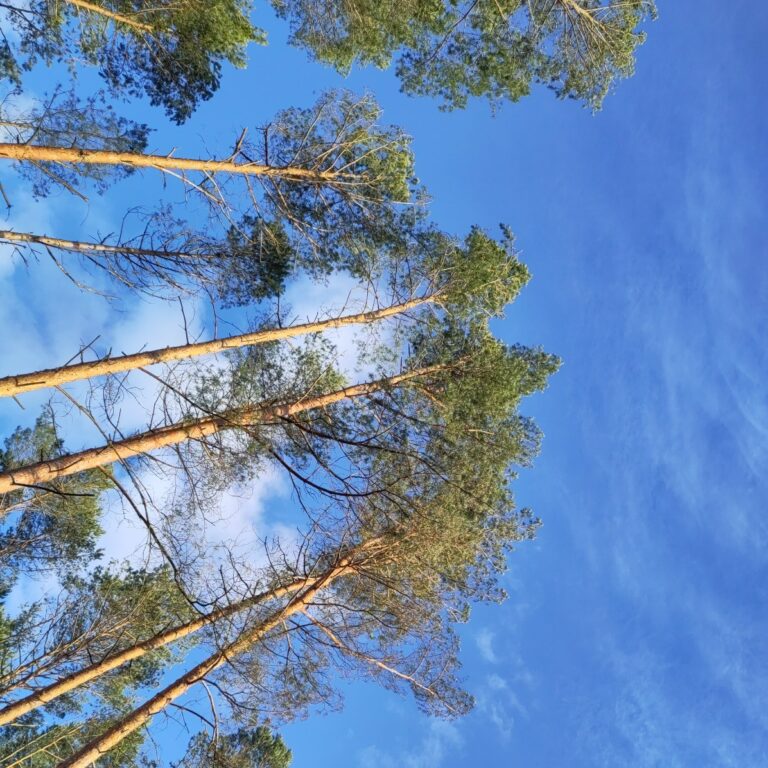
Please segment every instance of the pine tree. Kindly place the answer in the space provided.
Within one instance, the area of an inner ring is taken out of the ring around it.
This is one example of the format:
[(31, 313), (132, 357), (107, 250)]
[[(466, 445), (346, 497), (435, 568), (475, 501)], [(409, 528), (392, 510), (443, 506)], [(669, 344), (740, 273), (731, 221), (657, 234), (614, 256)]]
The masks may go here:
[[(446, 281), (440, 307), (431, 308), (425, 301), (416, 336), (407, 335), (400, 340), (411, 348), (410, 362), (401, 371), (383, 370), (381, 378), (345, 386), (342, 377), (333, 368), (333, 350), (308, 340), (308, 346), (297, 347), (288, 357), (277, 344), (261, 345), (234, 356), (229, 370), (217, 368), (171, 388), (173, 394), (186, 390), (175, 403), (163, 409), (177, 419), (128, 438), (112, 440), (105, 445), (12, 468), (0, 474), (0, 493), (11, 492), (20, 485), (44, 485), (50, 481), (124, 461), (172, 446), (190, 445), (193, 449), (204, 444), (237, 462), (237, 452), (263, 454), (257, 446), (261, 440), (248, 437), (253, 431), (274, 432), (274, 425), (287, 425), (315, 412), (321, 415), (355, 400), (364, 404), (339, 421), (353, 426), (361, 421), (360, 431), (366, 430), (366, 401), (376, 402), (375, 396), (417, 386), (427, 392), (444, 387), (446, 378), (474, 375), (487, 364), (511, 365), (536, 363), (536, 353), (514, 349), (504, 353), (493, 347), (482, 328), (488, 317), (499, 313), (507, 301), (514, 297), (529, 276), (507, 244), (498, 244), (476, 229), (469, 237), (466, 248), (455, 248), (448, 259), (442, 250), (423, 275), (441, 267)], [(230, 432), (239, 433), (246, 442), (237, 439), (231, 450), (221, 436)], [(290, 427), (286, 427), (287, 450), (301, 450), (289, 443), (293, 439)], [(284, 462), (279, 451), (269, 448), (270, 455), (283, 466)], [(391, 340), (387, 340), (383, 352), (391, 357)]]
[(441, 422), (426, 435), (410, 437), (412, 444), (426, 438), (422, 461), (404, 462), (404, 454), (379, 453), (364, 491), (338, 495), (321, 511), (314, 507), (312, 523), (301, 546), (301, 574), (308, 578), (306, 585), (280, 605), (266, 608), (241, 622), (219, 629), (212, 652), (108, 729), (62, 765), (80, 768), (137, 731), (203, 679), (215, 681), (217, 689), (231, 691), (225, 705), (261, 717), (269, 713), (289, 719), (334, 696), (328, 676), (333, 667), (384, 681), (388, 686), (409, 688), (426, 710), (448, 716), (463, 714), (472, 704), (457, 680), (457, 644), (452, 625), (466, 615), (471, 601), (500, 599), (497, 578), (505, 566), (505, 551), (515, 542), (530, 536), (536, 524), (526, 511), (516, 512), (508, 487), (510, 462), (528, 462), (538, 443), (504, 428), (515, 416), (520, 393), (541, 386), (554, 363), (544, 358), (538, 368), (505, 367), (502, 356), (476, 376), (446, 387), (441, 394)]
[(292, 761), (292, 755), (279, 734), (273, 733), (266, 726), (257, 726), (254, 730), (242, 729), (212, 738), (202, 732), (191, 739), (185, 756), (181, 761), (174, 763), (173, 768), (289, 768)]
[[(13, 375), (0, 378), (0, 396), (15, 396), (40, 389), (137, 369), (144, 366), (181, 360), (249, 346), (262, 345), (351, 325), (366, 326), (386, 319), (423, 311), (431, 305), (450, 305), (459, 311), (457, 300), (494, 284), (506, 286), (498, 292), (505, 297), (513, 296), (528, 277), (525, 267), (515, 258), (511, 236), (508, 232), (501, 244), (477, 228), (461, 243), (434, 229), (420, 228), (412, 233), (413, 242), (406, 247), (388, 248), (370, 260), (368, 272), (373, 278), (378, 271), (383, 277), (377, 290), (392, 297), (388, 305), (311, 322), (277, 327), (262, 327), (251, 332), (223, 338), (71, 364), (63, 367)], [(221, 299), (233, 304), (248, 297), (252, 300), (258, 296), (257, 290), (244, 280), (238, 282), (237, 290), (222, 290)], [(87, 249), (91, 247), (96, 254), (101, 246), (54, 241), (50, 238), (33, 238), (49, 247)], [(230, 280), (254, 262), (244, 255), (236, 268), (223, 266)], [(14, 233), (0, 233), (0, 240), (5, 235), (9, 242), (28, 240), (33, 236)], [(408, 238), (405, 233), (399, 232), (391, 238), (396, 242)], [(498, 307), (490, 307), (495, 300), (488, 298), (489, 311), (496, 312)], [(312, 273), (312, 264), (305, 266)]]
[(562, 97), (574, 98), (598, 109), (615, 80), (633, 74), (635, 48), (645, 40), (639, 25), (656, 14), (653, 0), (630, 0), (621, 3), (608, 0), (358, 0), (322, 4), (314, 0), (272, 0), (279, 14), (290, 20), (294, 43), (308, 49), (316, 57), (346, 72), (355, 61), (385, 67), (397, 56), (396, 70), (406, 94), (437, 96), (447, 109), (464, 108), (472, 97), (487, 97), (491, 102), (516, 101), (530, 92), (532, 83), (544, 83)]
[[(59, 481), (55, 481), (43, 488), (32, 485), (21, 485), (3, 497), (3, 514), (7, 520), (0, 533), (0, 590), (7, 591), (21, 575), (57, 572), (62, 575), (75, 572), (86, 563), (97, 557), (96, 540), (102, 532), (100, 525), (101, 512), (100, 497), (103, 491), (111, 486), (108, 472), (77, 472)], [(18, 428), (5, 441), (0, 454), (0, 471), (11, 472), (29, 462), (55, 458), (65, 453), (63, 441), (58, 435), (52, 409), (46, 409), (31, 428)]]
[(43, 0), (32, 0), (28, 3), (4, 4), (8, 20), (19, 38), (18, 44), (12, 44), (5, 35), (1, 75), (20, 84), (22, 72), (41, 60), (47, 64), (78, 59), (96, 67), (114, 94), (147, 95), (152, 104), (162, 106), (174, 122), (181, 123), (189, 117), (200, 102), (211, 98), (219, 87), (224, 61), (239, 68), (246, 64), (245, 48), (250, 42), (264, 42), (264, 33), (252, 26), (248, 17), (251, 4), (237, 0)]
[[(191, 616), (191, 610), (166, 569), (150, 571), (96, 569), (90, 576), (72, 575), (66, 579), (63, 594), (28, 607), (14, 620), (6, 623), (8, 628), (0, 637), (3, 664), (0, 676), (0, 699), (5, 704), (16, 701), (19, 695), (36, 690), (45, 681), (137, 641), (147, 634), (152, 635), (168, 621)], [(173, 660), (175, 651), (166, 647), (102, 676), (87, 689), (73, 690), (45, 709), (27, 709), (0, 728), (0, 759), (3, 765), (30, 765), (51, 768), (75, 752), (135, 705), (134, 692), (145, 686), (156, 685), (163, 668)], [(150, 765), (140, 755), (144, 734), (134, 734), (123, 742), (102, 764), (114, 766)]]

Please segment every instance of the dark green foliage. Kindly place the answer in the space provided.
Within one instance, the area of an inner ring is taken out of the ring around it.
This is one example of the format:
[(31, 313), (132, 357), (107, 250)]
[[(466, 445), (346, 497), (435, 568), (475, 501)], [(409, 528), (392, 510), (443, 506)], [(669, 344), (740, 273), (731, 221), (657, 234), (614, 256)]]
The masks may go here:
[(269, 222), (247, 215), (240, 226), (230, 228), (223, 251), (226, 255), (220, 260), (221, 268), (217, 282), (217, 291), (225, 306), (241, 306), (278, 296), (284, 292), (287, 280), (297, 266), (295, 252), (284, 229), (279, 223)]
[(311, 108), (283, 110), (263, 131), (264, 141), (255, 145), (248, 159), (279, 167), (298, 167), (335, 173), (337, 177), (324, 184), (275, 181), (275, 192), (265, 198), (263, 213), (265, 220), (276, 219), (288, 233), (293, 247), (304, 264), (316, 263), (319, 272), (326, 271), (325, 264), (340, 265), (351, 271), (358, 270), (369, 255), (407, 237), (407, 222), (398, 204), (418, 202), (418, 190), (415, 185), (414, 164), (410, 138), (401, 129), (381, 124), (381, 109), (371, 96), (357, 97), (347, 91), (325, 93)]
[(266, 726), (258, 726), (252, 730), (241, 729), (231, 734), (224, 734), (214, 738), (205, 733), (198, 734), (191, 739), (185, 757), (180, 761), (173, 764), (173, 768), (289, 768), (292, 761), (292, 755), (279, 734), (271, 732)]
[(7, 80), (13, 85), (17, 87), (21, 85), (21, 71), (14, 55), (13, 50), (7, 39), (3, 35), (3, 39), (0, 42), (0, 80)]
[[(5, 585), (11, 585), (20, 575), (53, 570), (66, 574), (97, 558), (96, 541), (102, 531), (100, 527), (100, 495), (111, 486), (109, 472), (94, 470), (80, 473), (51, 482), (44, 487), (23, 488), (3, 496), (1, 509), (4, 513), (3, 525), (0, 529), (0, 578)], [(33, 428), (17, 428), (5, 442), (0, 454), (0, 471), (9, 471), (17, 467), (66, 454), (63, 441), (58, 437), (52, 411), (45, 411), (37, 420)]]
[[(514, 237), (507, 227), (501, 226), (501, 241), (494, 239), (478, 227), (473, 227), (462, 245), (432, 229), (421, 237), (419, 243), (422, 257), (425, 263), (421, 270), (425, 274), (434, 273), (435, 287), (442, 295), (441, 300), (453, 317), (484, 325), (489, 317), (500, 316), (507, 305), (515, 299), (531, 277), (527, 267), (518, 260), (514, 247)], [(414, 264), (414, 271), (418, 274), (420, 268)]]
[(14, 672), (19, 664), (19, 649), (35, 643), (36, 620), (39, 613), (39, 605), (27, 606), (18, 611), (12, 616), (5, 611), (5, 604), (9, 591), (7, 587), (3, 587), (0, 593), (0, 680), (2, 680), (2, 688), (10, 687)]
[(306, 48), (321, 61), (328, 62), (345, 72), (357, 61), (384, 68), (390, 64), (393, 53), (404, 47), (416, 46), (420, 34), (426, 31), (437, 34), (442, 27), (446, 12), (444, 0), (358, 0), (328, 3), (323, 6), (324, 13), (320, 12), (320, 4), (314, 0), (271, 0), (279, 16), (290, 19), (294, 42)]
[(103, 3), (121, 13), (132, 15), (147, 6), (149, 11), (137, 17), (152, 27), (152, 33), (138, 32), (119, 24), (119, 34), (92, 13), (81, 37), (81, 47), (89, 60), (99, 66), (101, 74), (114, 89), (137, 95), (145, 92), (153, 105), (162, 105), (174, 122), (181, 123), (190, 116), (200, 101), (208, 100), (219, 88), (223, 61), (238, 67), (245, 67), (245, 47), (252, 41), (263, 42), (263, 34), (252, 26), (248, 19), (249, 3), (239, 0), (168, 0), (164, 2), (124, 0)]
[(20, 69), (29, 69), (38, 59), (45, 62), (82, 60), (97, 67), (113, 92), (135, 96), (146, 94), (153, 105), (161, 105), (175, 122), (180, 123), (189, 117), (200, 102), (209, 99), (219, 87), (223, 61), (238, 67), (245, 67), (245, 48), (251, 41), (263, 42), (263, 33), (252, 26), (249, 20), (250, 3), (239, 0), (91, 0), (93, 4), (134, 21), (134, 25), (77, 6), (64, 0), (32, 0), (27, 9), (23, 3), (7, 11), (10, 23), (20, 37), (18, 51), (6, 46), (2, 74), (17, 82)]
[[(597, 109), (615, 80), (633, 74), (635, 48), (644, 41), (641, 23), (655, 16), (654, 0), (628, 0), (619, 4), (604, 0), (333, 0), (271, 0), (278, 14), (290, 20), (293, 42), (307, 49), (317, 58), (346, 72), (355, 62), (385, 67), (396, 57), (396, 68), (405, 92), (438, 97), (446, 108), (463, 108), (471, 97), (485, 97), (492, 101), (515, 101), (528, 94), (533, 83), (544, 83), (561, 96), (575, 98)], [(66, 1), (34, 0), (29, 6), (20, 2), (5, 9), (9, 22), (21, 39), (17, 46), (4, 39), (0, 44), (0, 75), (19, 85), (21, 72), (38, 61), (82, 59), (96, 66), (113, 91), (132, 95), (147, 94), (152, 104), (163, 106), (174, 121), (183, 123), (202, 100), (209, 99), (220, 85), (222, 62), (245, 66), (245, 47), (251, 42), (265, 42), (264, 33), (252, 26), (248, 18), (252, 3), (245, 0), (93, 0), (96, 4), (136, 22), (137, 26), (79, 8)]]
[(47, 31), (48, 15), (44, 0), (31, 0), (31, 2), (14, 2), (2, 3), (3, 25), (0, 61), (0, 81), (5, 80), (13, 87), (21, 86), (23, 72), (30, 69), (40, 58), (51, 61), (55, 58), (57, 47), (57, 34), (49, 35)]
[(515, 101), (529, 93), (532, 83), (543, 83), (565, 97), (573, 97), (597, 109), (615, 79), (632, 75), (635, 49), (645, 37), (637, 28), (656, 13), (652, 0), (631, 0), (619, 3), (602, 0), (358, 0), (320, 4), (317, 0), (272, 0), (279, 14), (290, 19), (294, 42), (308, 49), (314, 56), (345, 71), (356, 61), (384, 67), (397, 55), (397, 72), (407, 93), (438, 97), (446, 108), (463, 108), (471, 97), (485, 97), (492, 101)]

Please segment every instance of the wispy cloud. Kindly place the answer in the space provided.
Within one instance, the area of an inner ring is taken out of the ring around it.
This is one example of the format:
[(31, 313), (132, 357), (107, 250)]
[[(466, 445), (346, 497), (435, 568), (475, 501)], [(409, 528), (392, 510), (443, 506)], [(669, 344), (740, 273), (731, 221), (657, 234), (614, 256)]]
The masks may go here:
[(573, 696), (579, 730), (575, 739), (584, 765), (615, 766), (762, 765), (768, 753), (768, 668), (762, 639), (768, 631), (763, 590), (768, 538), (764, 501), (768, 496), (768, 402), (764, 384), (768, 361), (765, 303), (768, 298), (768, 275), (757, 266), (764, 250), (763, 215), (756, 203), (765, 198), (765, 182), (722, 123), (721, 93), (711, 93), (708, 108), (692, 125), (685, 152), (671, 170), (681, 183), (665, 198), (671, 220), (659, 224), (663, 237), (650, 252), (638, 249), (636, 232), (611, 233), (611, 251), (625, 255), (607, 268), (601, 296), (588, 294), (587, 302), (603, 301), (616, 316), (616, 326), (595, 328), (602, 346), (585, 366), (574, 361), (581, 388), (596, 395), (594, 407), (573, 414), (581, 451), (589, 455), (587, 482), (576, 488), (587, 517), (570, 519), (572, 538), (599, 588), (589, 593), (590, 625), (582, 634), (594, 638), (595, 654), (588, 672), (573, 671), (573, 686), (592, 685), (590, 695)]
[(494, 650), (493, 645), (495, 634), (489, 628), (485, 627), (478, 630), (475, 634), (475, 643), (483, 659), (487, 662), (493, 664), (497, 663), (498, 659)]
[(461, 751), (464, 741), (457, 726), (444, 721), (430, 720), (426, 727), (424, 736), (411, 751), (394, 754), (389, 753), (376, 746), (370, 746), (361, 751), (358, 756), (357, 765), (361, 768), (440, 768), (445, 762), (448, 757)]

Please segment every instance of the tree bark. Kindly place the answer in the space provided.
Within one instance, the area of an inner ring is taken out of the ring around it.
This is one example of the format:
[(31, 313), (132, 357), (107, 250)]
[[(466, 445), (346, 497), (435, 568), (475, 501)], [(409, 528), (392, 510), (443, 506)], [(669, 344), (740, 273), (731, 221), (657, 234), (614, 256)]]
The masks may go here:
[(293, 181), (309, 183), (328, 183), (350, 177), (333, 170), (315, 170), (299, 167), (278, 167), (253, 163), (237, 163), (231, 160), (208, 160), (197, 158), (188, 158), (115, 151), (9, 143), (0, 143), (0, 158), (23, 162), (52, 162), (64, 164), (116, 165), (137, 168), (153, 168), (158, 170), (197, 171), (205, 173), (227, 173), (239, 175), (275, 177)]
[(15, 243), (36, 244), (61, 250), (72, 251), (83, 253), (110, 253), (118, 255), (123, 254), (171, 259), (178, 258), (188, 259), (193, 258), (205, 258), (198, 254), (156, 249), (147, 249), (143, 248), (77, 241), (9, 230), (0, 230), (0, 241)]
[[(330, 393), (280, 405), (257, 405), (218, 415), (196, 419), (185, 423), (178, 423), (145, 432), (126, 439), (0, 473), (0, 495), (24, 486), (37, 486), (56, 479), (137, 456), (191, 439), (200, 439), (242, 425), (253, 425), (328, 406), (344, 400), (368, 395), (382, 390), (387, 387), (395, 387), (412, 379), (446, 370), (453, 365), (439, 364), (418, 369), (382, 379), (346, 387)], [(4, 513), (0, 509), (0, 518)]]
[(207, 615), (170, 629), (142, 642), (121, 651), (99, 662), (64, 677), (0, 710), (0, 726), (10, 723), (30, 712), (86, 684), (132, 660), (139, 658), (152, 651), (178, 641), (216, 622), (234, 615), (267, 600), (281, 597), (313, 584), (314, 580), (310, 578), (303, 578), (286, 585), (272, 589), (212, 612)]
[(152, 33), (153, 29), (152, 26), (137, 21), (131, 18), (109, 10), (99, 5), (83, 0), (63, 0), (71, 5), (102, 16), (119, 23), (124, 24), (140, 31)]
[(109, 358), (0, 378), (0, 397), (16, 396), (31, 391), (57, 386), (71, 382), (130, 370), (150, 365), (210, 354), (230, 349), (266, 343), (355, 324), (366, 324), (402, 313), (435, 300), (435, 295), (421, 298), (377, 310), (282, 328), (258, 331), (210, 341), (157, 349), (113, 358)]

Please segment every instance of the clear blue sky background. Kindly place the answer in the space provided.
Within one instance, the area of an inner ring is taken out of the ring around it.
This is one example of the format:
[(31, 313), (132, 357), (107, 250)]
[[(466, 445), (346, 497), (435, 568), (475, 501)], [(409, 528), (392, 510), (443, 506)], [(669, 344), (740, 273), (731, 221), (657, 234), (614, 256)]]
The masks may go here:
[[(468, 765), (668, 768), (768, 766), (768, 614), (765, 609), (768, 586), (768, 468), (766, 204), (768, 188), (768, 128), (765, 110), (768, 16), (765, 4), (738, 0), (661, 0), (660, 15), (638, 57), (636, 77), (621, 84), (597, 117), (544, 91), (492, 116), (484, 103), (460, 113), (441, 114), (430, 101), (403, 98), (391, 72), (358, 71), (343, 84), (355, 90), (372, 89), (384, 107), (386, 119), (413, 134), (419, 176), (434, 196), (433, 215), (445, 227), (461, 235), (472, 225), (510, 224), (535, 279), (497, 328), (506, 341), (539, 344), (563, 357), (565, 364), (548, 391), (524, 405), (546, 431), (543, 454), (516, 486), (520, 504), (533, 506), (545, 524), (538, 539), (511, 557), (506, 605), (478, 610), (463, 633), (466, 682), (478, 699), (477, 711), (459, 723), (439, 723), (420, 716), (411, 702), (367, 685), (349, 686), (345, 711), (292, 725), (283, 730), (295, 754), (295, 768), (338, 765), (366, 768), (451, 768)], [(162, 127), (152, 139), (157, 149), (192, 146), (199, 137), (211, 148), (227, 146), (243, 125), (261, 123), (281, 107), (309, 104), (323, 88), (339, 84), (339, 77), (284, 46), (284, 29), (265, 17), (273, 44), (253, 51), (248, 71), (227, 73), (222, 90), (181, 132)], [(132, 112), (162, 126), (161, 115), (134, 105)], [(52, 363), (73, 351), (51, 348)]]

